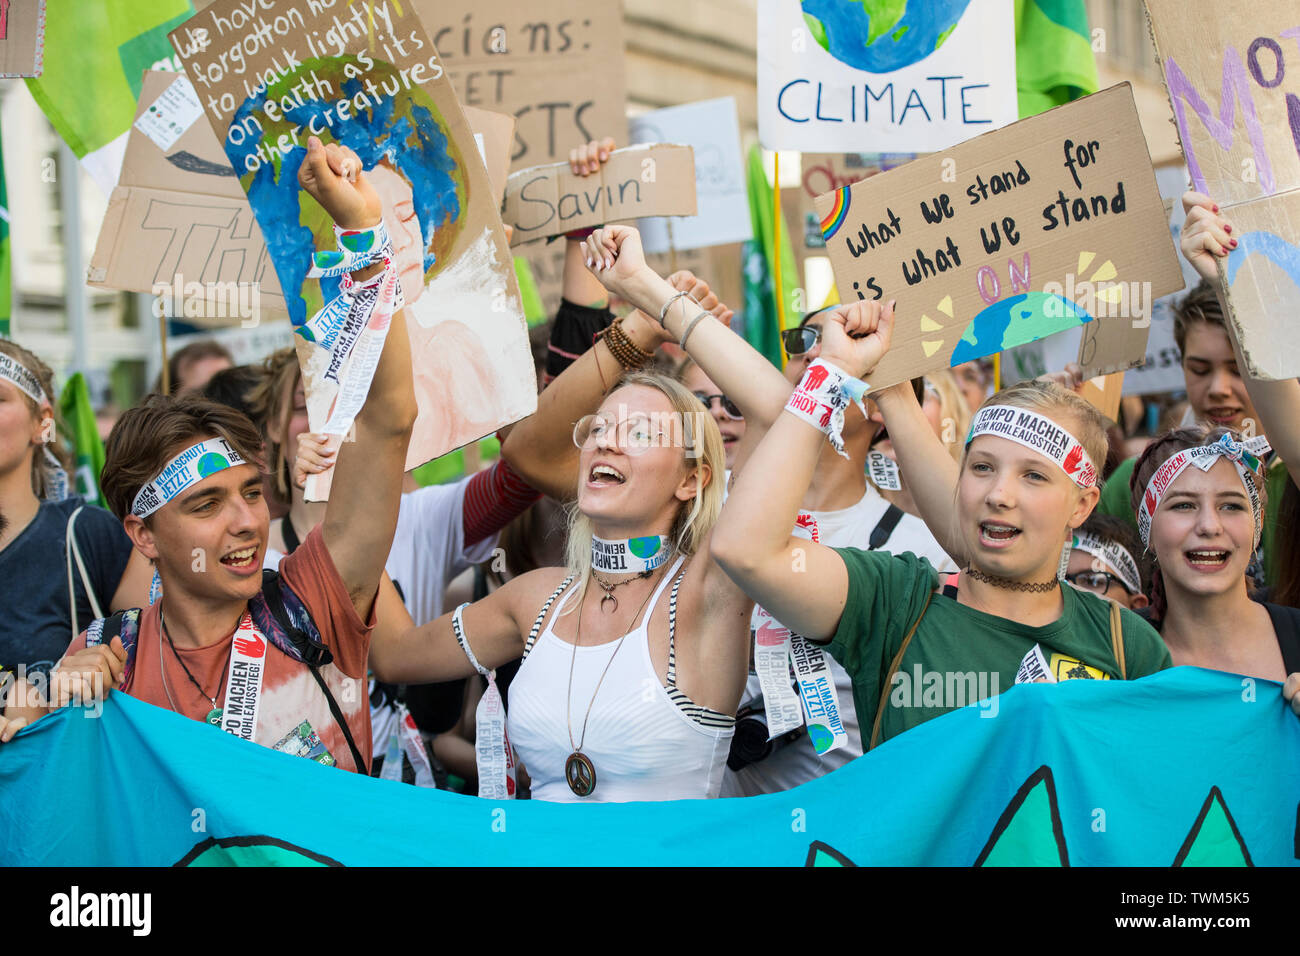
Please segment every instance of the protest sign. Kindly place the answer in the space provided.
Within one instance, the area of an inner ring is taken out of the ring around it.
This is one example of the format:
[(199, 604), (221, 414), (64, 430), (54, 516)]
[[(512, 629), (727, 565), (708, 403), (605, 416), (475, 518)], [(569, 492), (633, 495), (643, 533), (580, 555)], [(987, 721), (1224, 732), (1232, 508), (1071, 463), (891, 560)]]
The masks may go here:
[[(203, 327), (252, 326), (289, 317), (284, 298), (250, 205), (211, 126), (205, 122), (188, 76), (151, 70), (145, 74), (135, 125), (130, 130), (119, 186), (114, 187), (86, 275), (90, 286), (157, 295), (156, 311)], [(466, 115), (477, 138), (481, 132), (497, 204), (504, 186), (512, 121), (501, 114), (467, 108)], [(191, 101), (201, 112), (186, 112)]]
[(515, 170), (566, 159), (571, 147), (611, 135), (619, 145), (626, 145), (626, 71), (623, 44), (623, 15), (621, 2), (589, 4), (574, 0), (532, 0), (523, 4), (509, 0), (411, 0), (415, 12), (424, 23), (461, 103), (515, 116), (516, 126), (511, 162)]
[(203, 326), (253, 325), (268, 318), (287, 318), (287, 309), (261, 233), (242, 189), (210, 126), (198, 115), (185, 112), (187, 101), (198, 105), (189, 78), (172, 72), (152, 71), (145, 74), (135, 123), (130, 130), (119, 184), (113, 189), (86, 276), (91, 286), (158, 295), (157, 311)]
[(735, 100), (731, 96), (643, 113), (629, 121), (631, 136), (636, 143), (670, 142), (690, 145), (694, 151), (695, 167), (694, 173), (698, 211), (696, 216), (645, 219), (639, 225), (644, 249), (650, 253), (746, 241), (753, 235), (749, 209)]
[(514, 227), (512, 246), (586, 227), (649, 216), (696, 214), (695, 169), (692, 147), (672, 144), (656, 144), (617, 148), (598, 172), (584, 177), (573, 175), (567, 161), (520, 170), (512, 174), (508, 180), (502, 218)]
[[(445, 866), (1030, 866), (1294, 866), (1300, 778), (1300, 725), (1274, 681), (1256, 680), (1258, 700), (1244, 705), (1241, 676), (1184, 665), (1135, 681), (1072, 679), (1048, 685), (1027, 683), (925, 722), (833, 772), (791, 790), (754, 797), (600, 804), (486, 800), (349, 773), (251, 743), (113, 690), (96, 710), (65, 707), (18, 731), (0, 762), (0, 866), (440, 865)], [(52, 774), (55, 761), (95, 769), (95, 773)], [(104, 825), (105, 792), (115, 794), (115, 826)], [(304, 814), (297, 794), (311, 794), (313, 811)], [(202, 827), (194, 826), (196, 807), (205, 808)], [(1053, 654), (1062, 670), (1078, 663)], [(1099, 832), (1098, 820), (1109, 821), (1113, 833)]]
[(0, 5), (0, 78), (19, 77), (35, 77), (41, 74), (43, 66), (45, 21), (46, 17), (45, 0), (4, 0)]
[(1300, 342), (1295, 333), (1295, 316), (1300, 313), (1300, 51), (1295, 3), (1271, 0), (1230, 7), (1211, 6), (1188, 17), (1186, 5), (1165, 0), (1148, 0), (1146, 9), (1193, 188), (1211, 197), (1234, 226), (1238, 245), (1218, 267), (1227, 291), (1228, 317), (1252, 378), (1282, 379), (1300, 376)]
[(817, 198), (816, 202), (842, 301), (898, 299), (898, 319), (891, 349), (870, 380), (876, 388), (898, 383), (938, 367), (953, 366), (1082, 325), (1078, 360), (1088, 376), (1122, 370), (1142, 359), (1151, 298), (1181, 287), (1182, 278), (1129, 85), (1123, 84)]
[[(323, 431), (363, 397), (387, 331), (386, 319), (368, 320), (354, 337), (351, 324), (334, 341), (352, 337), (351, 350), (323, 347), (302, 333), (307, 319), (336, 297), (339, 278), (308, 279), (312, 252), (337, 248), (331, 219), (296, 182), (309, 135), (356, 150), (370, 182), (382, 198), (411, 336), (418, 416), (406, 459), (408, 469), (486, 434), (535, 410), (535, 378), (518, 289), (483, 161), (429, 37), (409, 6), (388, 1), (354, 7), (314, 0), (261, 0), (254, 10), (236, 0), (218, 0), (170, 35), (261, 226), (293, 322), (303, 340), (298, 343), (312, 430)], [(200, 29), (207, 42), (193, 42)]]
[(850, 3), (834, 0), (761, 0), (758, 5), (757, 78), (759, 137), (765, 148), (825, 152), (856, 152), (867, 144), (881, 152), (928, 152), (946, 148), (1017, 119), (1015, 32), (1012, 4), (942, 0), (929, 3)]

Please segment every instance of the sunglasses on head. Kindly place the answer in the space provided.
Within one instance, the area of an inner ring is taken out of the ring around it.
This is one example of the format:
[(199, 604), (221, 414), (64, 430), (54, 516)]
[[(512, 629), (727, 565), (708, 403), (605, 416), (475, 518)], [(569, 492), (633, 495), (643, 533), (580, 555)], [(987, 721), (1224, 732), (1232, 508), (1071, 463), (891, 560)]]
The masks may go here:
[(781, 334), (782, 343), (788, 355), (793, 356), (804, 354), (809, 351), (819, 342), (822, 333), (820, 326), (806, 325), (798, 328), (785, 330)]
[(737, 421), (743, 420), (744, 416), (739, 407), (724, 394), (707, 394), (701, 391), (695, 391), (694, 395), (705, 407), (711, 411), (713, 398), (720, 400), (724, 412), (728, 418)]

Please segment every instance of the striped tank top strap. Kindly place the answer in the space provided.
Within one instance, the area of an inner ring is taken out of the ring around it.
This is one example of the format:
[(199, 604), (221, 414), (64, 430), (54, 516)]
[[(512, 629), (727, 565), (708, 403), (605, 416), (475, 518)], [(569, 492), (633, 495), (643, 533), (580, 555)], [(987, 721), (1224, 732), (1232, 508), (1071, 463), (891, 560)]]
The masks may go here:
[(678, 592), (687, 570), (684, 566), (671, 587), (669, 602), (669, 639), (667, 681), (669, 688), (676, 688), (675, 656), (675, 623)]
[(521, 660), (527, 657), (535, 642), (547, 614), (554, 602), (572, 582), (575, 576), (569, 574), (549, 597), (542, 607), (528, 635)]

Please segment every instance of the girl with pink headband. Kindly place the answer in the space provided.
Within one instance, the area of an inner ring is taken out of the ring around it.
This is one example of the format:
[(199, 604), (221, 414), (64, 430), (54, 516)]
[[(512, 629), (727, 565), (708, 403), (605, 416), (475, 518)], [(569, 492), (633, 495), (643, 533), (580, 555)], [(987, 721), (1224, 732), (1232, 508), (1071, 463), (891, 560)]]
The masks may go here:
[[(1294, 481), (1300, 474), (1300, 387), (1296, 380), (1268, 382), (1244, 379), (1267, 436), (1246, 437), (1226, 427), (1178, 429), (1155, 440), (1138, 460), (1130, 483), (1131, 499), (1145, 546), (1156, 556), (1152, 608), (1174, 662), (1285, 682), (1284, 695), (1300, 714), (1300, 610), (1252, 600), (1245, 572), (1259, 545), (1267, 507), (1263, 460), (1273, 446), (1284, 459)], [(1187, 215), (1181, 239), (1182, 254), (1222, 296), (1216, 260), (1229, 256), (1237, 246), (1232, 225), (1210, 198), (1190, 192), (1183, 199)]]

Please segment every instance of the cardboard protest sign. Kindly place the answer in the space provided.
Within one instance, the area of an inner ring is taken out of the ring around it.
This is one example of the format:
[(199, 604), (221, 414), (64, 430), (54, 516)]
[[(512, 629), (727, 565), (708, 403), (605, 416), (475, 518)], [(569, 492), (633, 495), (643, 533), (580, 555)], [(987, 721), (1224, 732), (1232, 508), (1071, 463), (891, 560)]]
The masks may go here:
[(686, 144), (694, 149), (695, 168), (694, 172), (698, 212), (696, 216), (645, 219), (639, 225), (646, 252), (654, 252), (742, 242), (752, 237), (752, 224), (750, 215), (735, 100), (731, 96), (643, 113), (629, 121), (633, 141), (644, 143), (668, 142)]
[(626, 145), (626, 71), (624, 54), (622, 5), (618, 2), (594, 4), (565, 0), (412, 0), (414, 11), (424, 23), (461, 103), (513, 115), (517, 123), (511, 158), (513, 170), (564, 160), (572, 147), (610, 135), (621, 145)]
[(512, 246), (594, 225), (660, 215), (695, 215), (696, 207), (694, 154), (690, 146), (659, 144), (627, 147), (615, 150), (599, 172), (583, 177), (573, 175), (567, 161), (516, 171), (508, 180), (502, 219), (514, 227)]
[(1300, 52), (1295, 4), (1284, 0), (1266, 0), (1238, 6), (1211, 6), (1188, 17), (1186, 6), (1169, 0), (1147, 0), (1147, 12), (1193, 188), (1212, 197), (1235, 226), (1239, 245), (1218, 265), (1227, 290), (1229, 318), (1252, 378), (1283, 379), (1300, 375), (1300, 341), (1295, 334), (1295, 316), (1300, 313)]
[[(408, 5), (385, 0), (356, 7), (326, 0), (260, 0), (253, 9), (237, 0), (217, 0), (170, 35), (262, 228), (292, 322), (299, 328), (337, 294), (339, 279), (307, 279), (312, 252), (337, 248), (331, 220), (296, 181), (310, 135), (355, 149), (370, 181), (383, 199), (385, 221), (392, 237), (412, 345), (418, 415), (406, 462), (409, 468), (498, 429), (536, 409), (535, 378), (518, 289), (483, 161), (428, 35)], [(321, 431), (335, 404), (356, 397), (346, 362), (360, 359), (362, 338), (346, 360), (306, 339), (298, 344), (313, 430)], [(207, 41), (199, 50), (189, 37), (205, 30)]]
[(0, 0), (0, 78), (32, 77), (41, 76), (43, 64), (45, 23), (46, 14), (45, 0)]
[[(237, 324), (243, 327), (289, 317), (280, 286), (251, 207), (215, 134), (200, 112), (190, 122), (184, 106), (195, 95), (188, 76), (153, 70), (145, 74), (136, 121), (129, 134), (120, 184), (113, 190), (86, 276), (91, 286), (158, 295), (157, 311), (200, 326), (219, 328)], [(477, 136), (482, 129), (496, 202), (505, 186), (511, 118), (481, 110), (467, 109), (466, 114)]]
[(842, 301), (897, 298), (899, 317), (891, 350), (870, 380), (876, 388), (903, 381), (936, 367), (951, 366), (1082, 326), (1078, 360), (1088, 376), (1125, 369), (1142, 358), (1148, 322), (1143, 308), (1154, 297), (1181, 287), (1182, 278), (1129, 85), (1122, 84), (818, 198), (816, 202)]
[(945, 148), (1017, 119), (1015, 32), (1012, 4), (942, 0), (926, 3), (853, 3), (833, 0), (759, 0), (757, 92), (760, 142), (768, 149), (832, 152), (860, 151), (867, 144), (881, 152), (929, 152)]
[(188, 76), (153, 70), (145, 74), (135, 123), (130, 130), (119, 184), (113, 189), (86, 277), (91, 286), (159, 295), (156, 310), (201, 326), (251, 325), (288, 314), (277, 278), (253, 212), (215, 135), (200, 113), (187, 112), (187, 103), (198, 103)]

